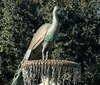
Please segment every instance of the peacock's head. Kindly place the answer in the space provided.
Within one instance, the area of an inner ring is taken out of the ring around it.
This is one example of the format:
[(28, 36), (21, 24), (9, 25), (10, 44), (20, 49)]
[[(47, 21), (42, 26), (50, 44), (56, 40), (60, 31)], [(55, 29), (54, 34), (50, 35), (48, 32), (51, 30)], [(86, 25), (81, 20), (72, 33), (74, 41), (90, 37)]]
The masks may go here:
[(60, 9), (59, 8), (58, 6), (55, 6), (53, 11), (56, 12)]

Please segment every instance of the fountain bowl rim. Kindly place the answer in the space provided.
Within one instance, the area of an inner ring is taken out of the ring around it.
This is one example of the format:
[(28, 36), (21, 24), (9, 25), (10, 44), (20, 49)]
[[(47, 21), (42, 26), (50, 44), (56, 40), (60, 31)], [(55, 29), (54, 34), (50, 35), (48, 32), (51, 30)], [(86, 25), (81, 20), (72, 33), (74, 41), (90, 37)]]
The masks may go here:
[(66, 67), (70, 66), (71, 67), (80, 68), (80, 64), (77, 63), (72, 61), (66, 60), (54, 60), (50, 59), (48, 60), (43, 60), (39, 59), (41, 60), (32, 60), (26, 61), (22, 64), (21, 68), (22, 66), (22, 68), (34, 65), (37, 66), (35, 65), (41, 66), (46, 65), (50, 66), (48, 65), (52, 66), (56, 66), (54, 67), (58, 66), (62, 66), (60, 67), (64, 66), (68, 66)]

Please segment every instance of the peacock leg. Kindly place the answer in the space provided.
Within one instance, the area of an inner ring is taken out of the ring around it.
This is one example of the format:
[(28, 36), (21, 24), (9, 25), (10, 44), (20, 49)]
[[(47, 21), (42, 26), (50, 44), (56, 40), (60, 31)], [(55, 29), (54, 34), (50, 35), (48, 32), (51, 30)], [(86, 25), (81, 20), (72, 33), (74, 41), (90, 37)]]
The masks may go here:
[(42, 58), (44, 61), (45, 57), (45, 52), (48, 45), (48, 43), (44, 43), (43, 45), (42, 54)]
[(48, 58), (48, 50), (46, 53), (46, 61)]
[(44, 61), (44, 47), (42, 50), (42, 58)]

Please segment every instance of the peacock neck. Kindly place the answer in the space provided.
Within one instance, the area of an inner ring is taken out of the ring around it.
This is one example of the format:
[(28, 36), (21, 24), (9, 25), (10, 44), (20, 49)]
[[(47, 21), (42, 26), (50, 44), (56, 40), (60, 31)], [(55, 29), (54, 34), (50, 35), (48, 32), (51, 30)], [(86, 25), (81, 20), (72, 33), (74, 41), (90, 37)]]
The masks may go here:
[(57, 27), (58, 25), (58, 16), (56, 12), (57, 11), (53, 11), (53, 18), (52, 25), (53, 27)]
[(50, 28), (47, 33), (45, 40), (46, 41), (52, 41), (56, 40), (57, 36), (59, 32), (59, 24), (58, 17), (56, 13), (56, 10), (54, 10), (53, 13), (53, 20)]

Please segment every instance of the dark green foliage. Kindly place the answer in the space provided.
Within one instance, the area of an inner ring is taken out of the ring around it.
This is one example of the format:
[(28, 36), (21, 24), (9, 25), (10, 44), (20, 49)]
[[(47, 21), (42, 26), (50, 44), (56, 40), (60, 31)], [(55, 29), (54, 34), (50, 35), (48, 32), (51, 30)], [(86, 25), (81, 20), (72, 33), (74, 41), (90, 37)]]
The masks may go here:
[(11, 81), (12, 78), (18, 65), (22, 59), (27, 49), (33, 35), (33, 34), (38, 28), (41, 24), (49, 22), (52, 22), (52, 10), (55, 5), (55, 4), (59, 5), (61, 9), (60, 10), (59, 17), (61, 25), (61, 30), (56, 44), (50, 56), (54, 59), (66, 59), (74, 61), (81, 64), (82, 68), (82, 83), (85, 85), (99, 85), (100, 81), (100, 28), (99, 30), (100, 24), (100, 15), (97, 16), (97, 9), (96, 0), (84, 0), (87, 1), (85, 5), (78, 0), (2, 0), (2, 5), (0, 5), (0, 24), (1, 22), (0, 26), (0, 56), (2, 59), (2, 75), (0, 75), (0, 81), (1, 79), (0, 85), (4, 85), (4, 83), (12, 82)]
[[(33, 4), (32, 4), (25, 0), (17, 1), (11, 0), (7, 1), (9, 0), (3, 0), (4, 7), (3, 10), (2, 27), (1, 31), (0, 34), (1, 32), (0, 43), (0, 51), (2, 59), (2, 73), (3, 71), (2, 75), (4, 79), (0, 79), (1, 80), (4, 82), (10, 82), (11, 79), (9, 78), (12, 78), (14, 73), (17, 68), (18, 65), (22, 59), (24, 55), (29, 43), (30, 43), (31, 38), (29, 38), (33, 36), (34, 28), (35, 30), (35, 25), (38, 26), (37, 21), (38, 21), (36, 17), (34, 17), (35, 15), (34, 10), (35, 12), (36, 8), (33, 8)], [(30, 5), (30, 9), (29, 7)]]

